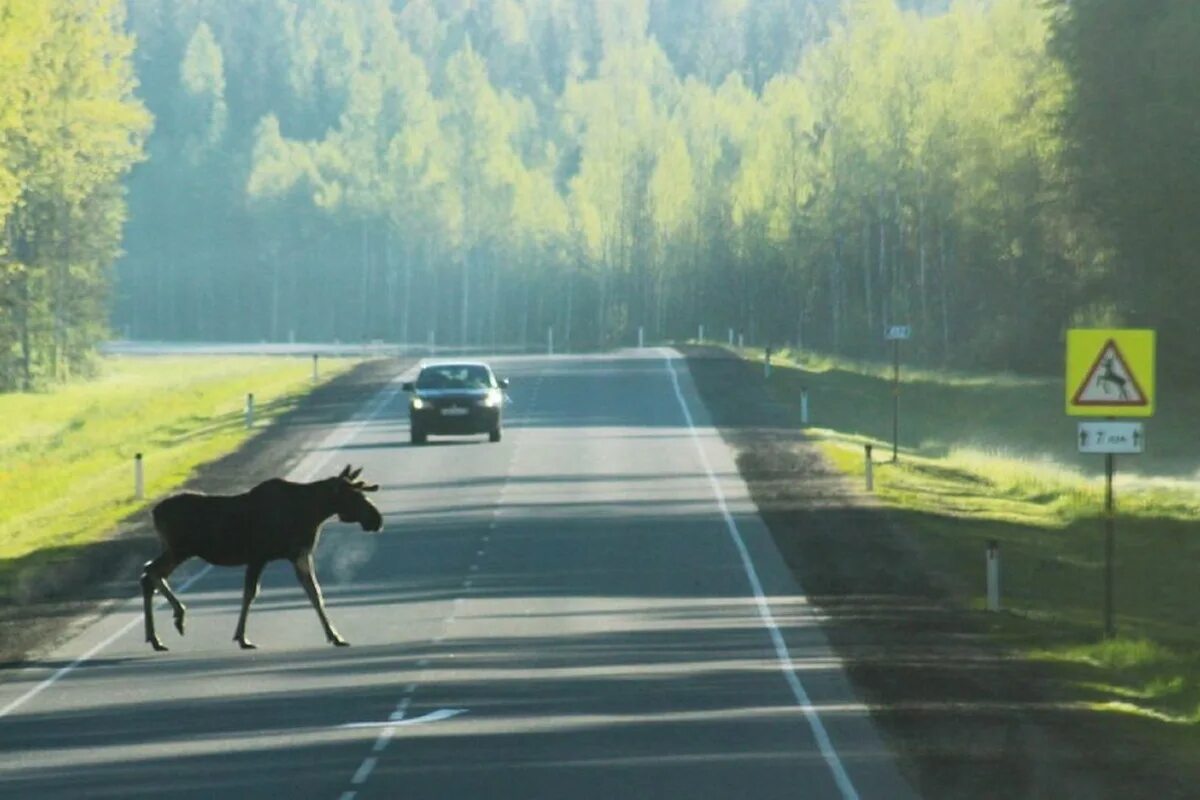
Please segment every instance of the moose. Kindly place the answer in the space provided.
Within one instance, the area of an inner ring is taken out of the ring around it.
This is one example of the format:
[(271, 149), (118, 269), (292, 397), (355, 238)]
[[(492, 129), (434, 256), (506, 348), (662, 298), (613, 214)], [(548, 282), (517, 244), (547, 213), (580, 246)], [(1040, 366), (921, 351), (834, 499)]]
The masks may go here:
[(383, 516), (364, 494), (380, 489), (359, 479), (362, 469), (353, 470), (349, 464), (335, 477), (308, 483), (296, 483), (277, 478), (265, 481), (239, 495), (208, 495), (187, 491), (164, 499), (152, 508), (152, 519), (162, 544), (162, 554), (145, 564), (140, 580), (143, 598), (146, 640), (157, 651), (168, 650), (156, 634), (152, 607), (154, 590), (160, 591), (173, 609), (175, 627), (182, 636), (186, 609), (168, 585), (167, 578), (183, 561), (195, 556), (217, 566), (246, 566), (242, 603), (234, 639), (242, 649), (255, 649), (245, 634), (248, 611), (259, 590), (261, 573), (268, 562), (282, 558), (290, 561), (319, 618), (328, 641), (339, 648), (349, 645), (328, 621), (312, 558), (324, 522), (336, 515), (341, 522), (358, 523), (365, 531), (376, 532), (383, 528)]

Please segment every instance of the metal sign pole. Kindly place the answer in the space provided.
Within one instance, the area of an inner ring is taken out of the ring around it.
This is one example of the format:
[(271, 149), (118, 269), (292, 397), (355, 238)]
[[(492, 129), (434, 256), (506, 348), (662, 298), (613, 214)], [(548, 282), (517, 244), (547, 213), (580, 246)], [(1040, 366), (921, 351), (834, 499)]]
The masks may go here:
[(892, 459), (893, 463), (898, 463), (898, 440), (899, 418), (900, 368), (899, 354), (900, 348), (900, 340), (897, 338), (893, 340), (894, 360), (893, 414), (893, 445)]
[(1105, 561), (1104, 584), (1104, 638), (1111, 638), (1115, 637), (1114, 606), (1114, 554), (1115, 546), (1113, 482), (1115, 467), (1115, 455), (1106, 453), (1105, 527)]

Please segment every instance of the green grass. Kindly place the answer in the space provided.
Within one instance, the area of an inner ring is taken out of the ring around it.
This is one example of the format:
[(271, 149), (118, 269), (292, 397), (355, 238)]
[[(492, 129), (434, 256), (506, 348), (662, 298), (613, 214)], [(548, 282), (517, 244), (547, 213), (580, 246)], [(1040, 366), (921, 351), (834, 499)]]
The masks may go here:
[[(991, 540), (1001, 548), (1003, 601), (1008, 613), (992, 618), (995, 635), (1016, 652), (1047, 665), (1061, 680), (1062, 701), (1103, 711), (1140, 715), (1171, 722), (1200, 723), (1200, 489), (1196, 425), (1200, 406), (1187, 391), (1171, 400), (1161, 386), (1159, 413), (1147, 424), (1150, 453), (1144, 457), (1121, 457), (1118, 464), (1115, 587), (1118, 639), (1105, 641), (1100, 635), (1103, 570), (1103, 486), (1101, 457), (1081, 458), (1074, 450), (1074, 421), (1064, 416), (1061, 380), (907, 370), (902, 384), (901, 459), (891, 465), (891, 366), (783, 353), (767, 385), (774, 402), (790, 409), (798, 408), (801, 386), (809, 390), (814, 437), (832, 462), (859, 480), (864, 470), (863, 444), (875, 444), (875, 492), (890, 507), (898, 525), (917, 543), (927, 564), (945, 578), (949, 589), (969, 607), (984, 608), (984, 551)], [(761, 351), (742, 354), (761, 361)]]
[[(909, 367), (901, 363), (900, 428), (901, 446), (918, 454), (943, 457), (959, 450), (1073, 468), (1089, 475), (1103, 470), (1102, 457), (1078, 455), (1075, 436), (1077, 421), (1064, 413), (1064, 390), (1062, 378), (1019, 376), (1007, 373), (946, 372)], [(854, 434), (890, 442), (892, 427), (892, 364), (845, 360), (785, 350), (772, 356), (774, 365), (802, 374), (802, 383), (808, 383), (814, 424), (848, 434)], [(1148, 447), (1145, 455), (1120, 459), (1119, 472), (1149, 477), (1185, 479), (1190, 482), (1200, 479), (1200, 437), (1196, 436), (1200, 413), (1200, 395), (1193, 391), (1159, 386), (1157, 414), (1144, 422)], [(762, 351), (746, 349), (744, 357), (762, 362)]]
[[(307, 360), (263, 357), (196, 357), (113, 357), (104, 359), (98, 379), (70, 384), (42, 393), (0, 395), (0, 507), (0, 590), (9, 591), (13, 571), (42, 552), (73, 547), (98, 540), (110, 532), (120, 520), (147, 503), (133, 498), (133, 460), (136, 452), (144, 453), (146, 497), (151, 499), (181, 485), (196, 467), (232, 451), (253, 433), (244, 427), (245, 394), (255, 393), (257, 427), (261, 427), (291, 407), (311, 389), (311, 367)], [(345, 370), (352, 362), (331, 360), (322, 363), (324, 381)]]

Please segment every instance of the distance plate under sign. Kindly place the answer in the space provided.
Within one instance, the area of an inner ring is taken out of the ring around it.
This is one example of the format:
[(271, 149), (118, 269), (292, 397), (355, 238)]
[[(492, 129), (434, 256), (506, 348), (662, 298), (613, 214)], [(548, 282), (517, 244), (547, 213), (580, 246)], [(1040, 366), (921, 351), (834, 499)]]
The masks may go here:
[(908, 340), (911, 335), (911, 327), (907, 325), (892, 325), (887, 330), (885, 334), (885, 340), (890, 341)]
[(1079, 453), (1096, 454), (1139, 454), (1144, 452), (1145, 437), (1142, 422), (1109, 422), (1080, 422), (1078, 426)]

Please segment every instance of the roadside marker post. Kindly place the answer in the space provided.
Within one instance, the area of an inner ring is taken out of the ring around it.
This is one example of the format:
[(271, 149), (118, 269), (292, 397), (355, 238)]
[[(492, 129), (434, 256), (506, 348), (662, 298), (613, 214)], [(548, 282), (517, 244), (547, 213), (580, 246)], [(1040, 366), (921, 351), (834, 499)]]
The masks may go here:
[(547, 330), (547, 349), (548, 355), (554, 355), (554, 331), (553, 326), (549, 326)]
[(704, 325), (700, 324), (698, 327), (698, 335), (697, 340), (702, 343), (704, 340)]
[(885, 333), (885, 340), (893, 342), (893, 438), (892, 449), (892, 463), (898, 463), (899, 406), (900, 384), (900, 342), (909, 339), (911, 335), (911, 328), (907, 325), (891, 325)]
[(988, 542), (986, 554), (987, 611), (996, 612), (1000, 610), (1000, 559), (999, 544), (995, 539)]
[(641, 325), (638, 328), (638, 348), (643, 350), (644, 346), (644, 329)]
[(1115, 609), (1115, 501), (1113, 486), (1117, 454), (1139, 454), (1144, 452), (1145, 436), (1142, 422), (1116, 421), (1115, 416), (1151, 417), (1155, 408), (1155, 331), (1127, 329), (1070, 329), (1067, 336), (1065, 391), (1067, 415), (1079, 417), (1106, 417), (1105, 421), (1081, 421), (1078, 425), (1077, 440), (1080, 453), (1105, 455), (1104, 544), (1104, 572), (1102, 624), (1104, 638), (1116, 636)]
[(764, 378), (769, 378), (771, 374), (771, 366), (772, 348), (768, 345), (764, 352)]
[(144, 499), (144, 483), (143, 454), (139, 452), (135, 454), (134, 475), (134, 495), (135, 499), (140, 500)]
[(745, 345), (744, 341), (745, 339), (744, 333), (738, 333), (738, 349), (744, 349)]
[(728, 332), (728, 346), (733, 348), (734, 342), (734, 329), (729, 327)]
[(248, 430), (254, 427), (254, 394), (249, 392), (246, 396), (245, 409), (245, 425)]
[(807, 388), (801, 388), (801, 421), (802, 425), (807, 426), (809, 423), (809, 397)]
[(314, 353), (312, 356), (312, 382), (315, 383), (319, 380), (319, 354)]
[(865, 483), (867, 492), (872, 492), (874, 484), (873, 475), (873, 444), (865, 444)]

